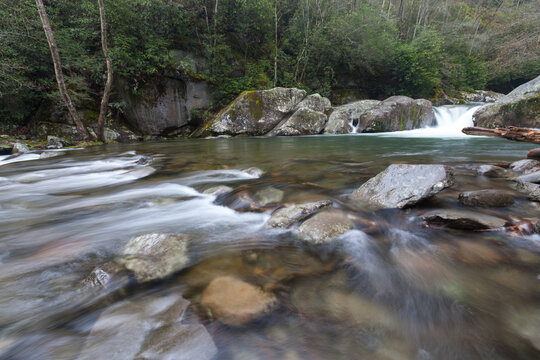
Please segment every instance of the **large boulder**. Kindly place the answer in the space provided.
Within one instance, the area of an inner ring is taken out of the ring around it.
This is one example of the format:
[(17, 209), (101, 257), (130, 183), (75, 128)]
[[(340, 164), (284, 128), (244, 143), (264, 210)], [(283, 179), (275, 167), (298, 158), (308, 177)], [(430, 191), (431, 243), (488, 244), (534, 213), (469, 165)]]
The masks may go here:
[(230, 276), (221, 276), (213, 280), (203, 292), (201, 298), (201, 304), (213, 317), (230, 326), (242, 326), (250, 322), (260, 318), (274, 309), (278, 303), (277, 299), (273, 294), (265, 292), (259, 288), (243, 281)]
[(483, 106), (474, 113), (473, 118), (475, 126), (490, 128), (511, 126), (540, 128), (540, 75), (538, 77), (520, 86), (505, 96), (494, 103)]
[(324, 130), (324, 134), (347, 134), (353, 132), (360, 123), (360, 118), (364, 112), (379, 105), (382, 101), (374, 100), (362, 100), (356, 102), (336, 107), (331, 114)]
[(308, 108), (301, 108), (289, 118), (269, 133), (270, 136), (288, 136), (311, 135), (315, 135), (320, 133), (326, 124), (327, 117), (324, 113), (312, 110)]
[(359, 127), (357, 132), (385, 132), (409, 130), (431, 126), (435, 125), (435, 117), (431, 102), (424, 99), (414, 99), (404, 96), (394, 96), (385, 100), (375, 107), (366, 111), (361, 115)]
[(421, 165), (393, 164), (373, 178), (369, 180), (349, 196), (349, 199), (353, 201), (365, 202), (373, 206), (381, 208), (401, 208), (413, 205), (424, 199), (431, 197), (454, 183), (453, 174), (450, 168), (442, 165)]
[(313, 94), (308, 96), (298, 104), (294, 111), (296, 111), (303, 108), (312, 110), (318, 112), (325, 113), (330, 110), (332, 106), (330, 100), (318, 94)]
[(123, 301), (115, 304), (105, 310), (94, 325), (77, 360), (96, 359), (105, 356), (112, 359), (124, 360), (141, 359), (173, 359), (190, 360), (194, 359), (211, 360), (217, 353), (217, 349), (211, 337), (203, 325), (194, 320), (194, 316), (186, 316), (186, 312), (190, 306), (190, 302), (175, 294), (167, 295), (152, 294), (138, 299)]
[(156, 80), (143, 87), (135, 94), (128, 90), (129, 86), (122, 80), (118, 81), (117, 89), (121, 98), (127, 105), (124, 112), (127, 122), (134, 128), (146, 135), (166, 135), (190, 124), (197, 125), (192, 113), (207, 109), (210, 102), (210, 90), (207, 82), (191, 79), (184, 79), (168, 77), (163, 77)]
[(122, 255), (118, 260), (125, 268), (133, 272), (136, 278), (140, 282), (145, 282), (164, 278), (186, 267), (189, 261), (187, 250), (189, 239), (188, 235), (180, 234), (153, 233), (139, 236), (132, 239), (126, 244), (123, 250)]
[(289, 116), (297, 106), (306, 96), (306, 91), (293, 88), (274, 88), (269, 90), (247, 91), (244, 92), (226, 108), (220, 112), (208, 127), (208, 131), (213, 134), (218, 135), (226, 134), (231, 135), (245, 134), (250, 135), (263, 135), (268, 133)]

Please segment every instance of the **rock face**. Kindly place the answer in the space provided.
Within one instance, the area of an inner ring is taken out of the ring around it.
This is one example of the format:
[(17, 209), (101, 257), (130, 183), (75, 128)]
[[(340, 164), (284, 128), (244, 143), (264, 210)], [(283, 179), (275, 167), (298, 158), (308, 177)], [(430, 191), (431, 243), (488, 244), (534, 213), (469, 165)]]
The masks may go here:
[(421, 99), (415, 100), (405, 96), (394, 96), (385, 100), (377, 106), (366, 111), (361, 117), (358, 132), (383, 132), (409, 130), (431, 126), (435, 125), (435, 118), (431, 103), (427, 100)]
[(118, 85), (119, 95), (126, 104), (125, 115), (127, 122), (133, 127), (146, 135), (166, 135), (190, 124), (198, 125), (192, 115), (193, 111), (208, 109), (210, 101), (210, 90), (206, 82), (189, 79), (181, 79), (168, 77), (157, 80), (146, 88), (141, 89), (139, 94), (135, 95), (126, 90), (128, 86), (121, 80)]
[(422, 217), (425, 221), (430, 224), (447, 226), (451, 228), (469, 230), (494, 229), (504, 227), (508, 222), (504, 219), (479, 213), (469, 211), (455, 210), (436, 210), (425, 213)]
[(453, 174), (450, 168), (442, 165), (419, 165), (393, 164), (373, 178), (369, 180), (349, 196), (350, 201), (361, 201), (366, 202), (373, 206), (383, 208), (401, 208), (413, 205), (422, 200), (431, 197), (454, 183)]
[(287, 228), (300, 221), (306, 218), (317, 211), (324, 208), (330, 207), (332, 203), (329, 199), (321, 201), (290, 206), (281, 208), (275, 211), (265, 225), (268, 228)]
[(217, 353), (217, 349), (212, 339), (203, 325), (192, 320), (187, 321), (185, 314), (191, 303), (178, 295), (158, 295), (154, 294), (150, 297), (145, 297), (129, 301), (122, 301), (112, 306), (103, 312), (93, 327), (78, 360), (96, 359), (105, 355), (111, 359), (126, 360), (140, 359), (187, 360), (197, 359), (204, 360), (211, 360)]
[(499, 93), (491, 91), (482, 90), (478, 90), (473, 92), (464, 92), (464, 91), (460, 93), (462, 98), (465, 103), (493, 103), (499, 100), (506, 95)]
[(380, 104), (382, 102), (375, 100), (364, 100), (344, 105), (334, 108), (334, 109), (330, 116), (324, 132), (326, 134), (347, 134), (353, 131), (353, 127), (357, 127), (360, 123), (361, 115), (366, 111)]
[(494, 103), (486, 105), (477, 110), (473, 116), (475, 126), (490, 128), (511, 126), (540, 128), (540, 75), (538, 77), (520, 86)]
[(296, 107), (306, 96), (306, 91), (292, 88), (274, 88), (274, 89), (258, 91), (247, 91), (243, 93), (225, 109), (216, 116), (208, 130), (215, 135), (221, 135), (225, 134), (232, 135), (244, 134), (253, 135), (262, 135), (266, 134), (276, 127), (280, 122), (286, 119)]
[(139, 236), (132, 239), (125, 245), (122, 255), (118, 262), (134, 273), (135, 277), (139, 282), (143, 282), (161, 279), (185, 267), (189, 261), (187, 254), (187, 250), (189, 239), (185, 234), (173, 234), (157, 233)]
[(230, 276), (223, 276), (214, 279), (203, 292), (201, 298), (201, 305), (211, 312), (212, 316), (227, 325), (236, 327), (244, 325), (265, 315), (274, 309), (277, 305), (277, 299), (273, 294), (267, 293), (255, 286)]
[(514, 204), (514, 199), (512, 195), (507, 192), (491, 189), (487, 189), (485, 190), (471, 191), (460, 193), (459, 197), (459, 201), (463, 204), (468, 206), (503, 207), (510, 206)]
[(327, 117), (324, 113), (312, 110), (308, 108), (301, 108), (284, 122), (271, 131), (268, 135), (273, 136), (288, 136), (311, 135), (315, 135), (320, 133), (324, 127), (327, 121)]
[(318, 94), (313, 94), (304, 98), (297, 106), (294, 111), (302, 109), (308, 109), (317, 112), (323, 113), (327, 113), (332, 107), (330, 100)]
[(354, 222), (343, 213), (339, 211), (332, 211), (330, 210), (321, 212), (310, 218), (300, 225), (299, 230), (301, 240), (314, 245), (326, 244), (331, 242), (343, 234), (354, 228)]

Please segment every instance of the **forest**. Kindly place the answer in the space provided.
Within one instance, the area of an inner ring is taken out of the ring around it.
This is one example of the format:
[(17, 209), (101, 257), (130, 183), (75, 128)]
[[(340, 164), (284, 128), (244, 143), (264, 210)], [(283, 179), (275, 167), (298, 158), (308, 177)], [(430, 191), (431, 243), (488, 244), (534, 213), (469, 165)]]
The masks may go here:
[[(212, 111), (218, 110), (244, 90), (272, 88), (276, 86), (295, 87), (335, 99), (353, 94), (355, 98), (383, 99), (395, 94), (435, 99), (443, 94), (451, 95), (461, 90), (487, 89), (505, 93), (540, 73), (540, 2), (536, 0), (179, 0), (103, 0), (109, 26), (107, 37), (116, 80), (109, 104), (108, 118), (120, 116), (126, 104), (114, 94), (118, 86), (126, 86), (135, 94), (147, 83), (159, 77), (178, 76), (206, 80), (212, 87)], [(45, 116), (44, 110), (65, 112), (54, 75), (54, 68), (34, 0), (0, 0), (0, 115), (3, 127), (22, 126)], [(49, 0), (44, 2), (50, 19), (63, 67), (67, 88), (76, 107), (85, 110), (85, 121), (97, 121), (99, 105), (106, 79), (106, 67), (101, 45), (99, 3), (93, 0)]]

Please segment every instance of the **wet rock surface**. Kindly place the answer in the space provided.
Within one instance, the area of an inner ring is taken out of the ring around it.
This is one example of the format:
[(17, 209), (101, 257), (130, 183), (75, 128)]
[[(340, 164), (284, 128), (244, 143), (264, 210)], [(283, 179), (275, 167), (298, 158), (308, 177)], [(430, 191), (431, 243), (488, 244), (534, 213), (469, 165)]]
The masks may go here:
[(325, 210), (308, 219), (299, 226), (298, 231), (299, 231), (301, 240), (314, 245), (326, 244), (331, 242), (350, 230), (354, 229), (354, 222), (348, 218), (346, 214), (340, 211), (334, 210)]
[(83, 282), (84, 286), (89, 288), (101, 290), (102, 289), (113, 290), (127, 286), (129, 282), (129, 275), (123, 266), (114, 261), (110, 261), (100, 266), (95, 267), (89, 275)]
[(432, 126), (436, 124), (431, 102), (427, 100), (421, 99), (416, 100), (405, 96), (394, 96), (385, 100), (373, 108), (369, 109), (361, 116), (360, 121), (361, 132), (384, 132), (409, 130)]
[(237, 327), (245, 325), (271, 312), (278, 304), (276, 297), (272, 294), (266, 292), (255, 286), (231, 276), (221, 276), (213, 280), (203, 292), (201, 296), (201, 305), (208, 310), (213, 318), (218, 320), (227, 325)]
[(284, 196), (284, 192), (281, 190), (274, 187), (269, 186), (256, 192), (254, 196), (257, 203), (263, 207), (271, 204), (275, 204), (281, 202)]
[(202, 192), (203, 194), (210, 195), (218, 196), (229, 193), (233, 191), (233, 188), (224, 185), (220, 185), (218, 186), (210, 187)]
[(369, 180), (349, 196), (349, 200), (355, 202), (364, 202), (376, 207), (385, 208), (402, 208), (413, 205), (438, 193), (444, 189), (454, 184), (453, 173), (450, 168), (442, 165), (419, 165), (393, 164), (373, 178)]
[(497, 229), (503, 227), (507, 224), (507, 220), (493, 216), (475, 212), (462, 210), (433, 210), (422, 215), (422, 219), (426, 221), (429, 224), (446, 226), (451, 228), (467, 230)]
[(191, 319), (187, 319), (186, 315), (190, 302), (184, 299), (179, 295), (164, 295), (154, 294), (151, 296), (119, 302), (106, 309), (95, 323), (78, 360), (92, 360), (105, 354), (112, 359), (126, 360), (137, 359), (163, 359), (171, 360), (175, 359), (190, 360), (194, 359), (209, 360), (216, 355), (217, 349), (212, 339), (202, 324)]
[(540, 160), (540, 148), (536, 148), (531, 150), (527, 153), (527, 159), (529, 159)]
[(513, 197), (510, 193), (504, 191), (493, 189), (486, 189), (482, 190), (463, 192), (459, 194), (459, 200), (462, 204), (473, 207), (479, 206), (490, 207), (504, 207), (513, 205), (515, 201)]
[(289, 206), (278, 209), (273, 213), (271, 217), (265, 225), (265, 227), (272, 228), (287, 228), (304, 219), (322, 209), (330, 207), (333, 201), (327, 200), (312, 202)]
[(511, 163), (509, 168), (518, 173), (525, 174), (532, 172), (534, 172), (540, 170), (540, 161), (539, 161), (532, 159), (523, 159), (525, 160), (521, 160)]
[(516, 175), (512, 173), (513, 172), (498, 166), (490, 165), (482, 165), (477, 168), (477, 171), (478, 175), (493, 178), (510, 178)]
[(284, 122), (276, 126), (276, 128), (267, 135), (274, 136), (290, 136), (311, 135), (315, 135), (320, 133), (324, 127), (327, 121), (327, 117), (324, 113), (312, 110), (311, 109), (302, 107), (298, 110), (289, 118)]
[(366, 111), (380, 104), (380, 101), (374, 100), (363, 100), (344, 105), (334, 108), (328, 120), (328, 122), (324, 130), (324, 134), (349, 134), (352, 130), (351, 125), (354, 127), (359, 127), (361, 115)]
[(186, 267), (189, 262), (187, 251), (189, 240), (188, 235), (180, 234), (153, 233), (139, 236), (132, 239), (126, 244), (118, 261), (121, 264), (127, 269), (133, 272), (135, 277), (139, 282), (143, 282), (161, 279), (166, 277)]

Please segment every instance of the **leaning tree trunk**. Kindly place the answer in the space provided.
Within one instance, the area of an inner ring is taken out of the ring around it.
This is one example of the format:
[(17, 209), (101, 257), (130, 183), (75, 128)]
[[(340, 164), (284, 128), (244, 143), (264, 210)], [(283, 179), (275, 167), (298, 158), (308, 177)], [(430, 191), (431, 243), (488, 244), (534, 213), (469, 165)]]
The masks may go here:
[(462, 130), (463, 134), (478, 136), (484, 136), (504, 138), (510, 140), (532, 143), (536, 144), (540, 144), (540, 129), (524, 128), (510, 126), (507, 128), (500, 128), (492, 129), (477, 127), (467, 127)]
[(61, 66), (61, 63), (57, 47), (49, 20), (42, 0), (34, 0), (38, 9), (41, 20), (51, 53), (52, 61), (53, 61), (56, 78), (60, 93), (77, 128), (84, 140), (89, 140), (90, 136), (87, 129), (82, 122), (67, 90)]
[(98, 121), (98, 140), (105, 142), (104, 127), (105, 119), (108, 110), (109, 98), (113, 80), (113, 74), (112, 61), (108, 51), (106, 25), (105, 11), (103, 3), (103, 0), (98, 0), (99, 9), (100, 13), (101, 31), (101, 35), (102, 47), (104, 55), (106, 60), (107, 74), (107, 78), (101, 103), (99, 116)]

